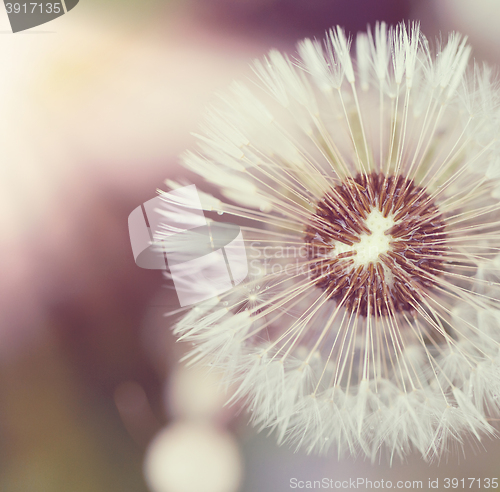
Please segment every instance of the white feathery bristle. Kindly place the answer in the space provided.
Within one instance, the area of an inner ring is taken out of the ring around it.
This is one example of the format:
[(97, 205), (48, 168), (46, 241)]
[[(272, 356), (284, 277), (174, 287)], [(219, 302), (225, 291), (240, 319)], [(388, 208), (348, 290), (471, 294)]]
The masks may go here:
[(351, 43), (350, 39), (347, 39), (344, 30), (340, 27), (338, 25), (336, 29), (331, 29), (329, 33), (329, 40), (331, 44), (330, 54), (336, 54), (332, 57), (332, 61), (337, 60), (341, 65), (346, 78), (349, 83), (354, 83), (355, 79), (354, 71), (352, 61), (350, 54), (350, 47)]
[(336, 81), (332, 73), (323, 51), (321, 43), (315, 40), (306, 39), (298, 44), (298, 51), (303, 61), (305, 69), (309, 72), (317, 86), (322, 92), (329, 93), (333, 90), (334, 87), (340, 87), (340, 80)]
[(369, 29), (368, 35), (371, 51), (371, 58), (374, 68), (375, 74), (379, 81), (381, 82), (388, 77), (388, 67), (391, 55), (391, 45), (392, 37), (388, 36), (387, 26), (384, 22), (376, 24), (374, 35)]
[(356, 49), (357, 69), (359, 74), (360, 86), (363, 91), (367, 91), (369, 88), (369, 74), (371, 59), (370, 59), (368, 35), (364, 33), (359, 33), (356, 39)]

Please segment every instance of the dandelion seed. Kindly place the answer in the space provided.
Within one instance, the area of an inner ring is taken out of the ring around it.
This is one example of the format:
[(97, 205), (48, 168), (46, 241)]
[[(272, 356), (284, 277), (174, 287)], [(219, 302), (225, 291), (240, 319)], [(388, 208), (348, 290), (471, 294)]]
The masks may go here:
[(299, 56), (289, 58), (274, 51), (254, 67), (261, 84), (259, 96), (237, 83), (208, 114), (206, 135), (200, 138), (200, 152), (185, 155), (184, 165), (218, 187), (228, 201), (210, 199), (212, 209), (247, 221), (243, 230), (249, 257), (249, 276), (242, 285), (188, 313), (175, 328), (180, 336), (197, 344), (192, 356), (218, 364), (238, 387), (234, 398), (246, 398), (257, 427), (275, 429), (279, 441), (288, 441), (311, 452), (325, 452), (331, 448), (340, 453), (363, 454), (373, 459), (384, 449), (392, 460), (416, 449), (427, 459), (439, 458), (444, 452), (471, 439), (494, 434), (492, 423), (500, 410), (500, 144), (499, 92), (489, 67), (469, 65), (470, 49), (461, 35), (451, 34), (446, 43), (433, 49), (416, 24), (391, 28), (382, 23), (351, 41), (339, 27), (330, 31), (324, 43), (306, 40), (298, 45)]

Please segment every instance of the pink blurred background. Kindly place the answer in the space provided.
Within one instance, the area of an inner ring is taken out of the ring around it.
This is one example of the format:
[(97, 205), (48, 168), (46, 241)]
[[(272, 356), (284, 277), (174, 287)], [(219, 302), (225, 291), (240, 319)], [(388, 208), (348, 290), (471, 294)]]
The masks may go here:
[[(143, 0), (113, 1), (82, 0), (74, 10), (50, 23), (12, 35), (4, 7), (0, 7), (0, 146), (2, 157), (0, 172), (0, 491), (101, 492), (186, 492), (250, 492), (290, 490), (290, 479), (318, 480), (324, 477), (340, 480), (363, 477), (373, 480), (411, 480), (441, 477), (498, 477), (499, 442), (484, 442), (487, 451), (468, 448), (466, 459), (455, 454), (441, 466), (424, 464), (416, 455), (401, 465), (370, 464), (359, 460), (309, 457), (275, 445), (275, 438), (254, 432), (243, 409), (223, 407), (224, 397), (217, 392), (217, 377), (199, 370), (187, 371), (179, 361), (186, 349), (170, 334), (173, 318), (163, 317), (166, 311), (178, 308), (178, 300), (158, 271), (142, 270), (134, 264), (128, 236), (127, 214), (154, 195), (166, 179), (188, 175), (178, 165), (178, 154), (194, 145), (190, 132), (196, 131), (206, 105), (233, 80), (250, 76), (249, 62), (274, 47), (293, 52), (295, 42), (305, 36), (322, 37), (326, 29), (338, 23), (353, 33), (380, 19), (389, 23), (418, 18), (428, 37), (456, 29), (470, 36), (476, 59), (500, 62), (499, 4), (494, 0), (193, 0), (177, 1)], [(185, 484), (179, 469), (188, 462)]]

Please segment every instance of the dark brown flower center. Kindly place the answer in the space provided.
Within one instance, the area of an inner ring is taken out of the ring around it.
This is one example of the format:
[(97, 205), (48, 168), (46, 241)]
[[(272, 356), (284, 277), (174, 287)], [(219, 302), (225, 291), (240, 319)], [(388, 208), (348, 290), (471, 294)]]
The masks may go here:
[(333, 188), (318, 203), (315, 212), (306, 230), (305, 240), (307, 244), (311, 278), (316, 280), (315, 284), (328, 292), (329, 297), (363, 316), (374, 315), (380, 316), (403, 311), (414, 311), (425, 299), (425, 293), (434, 287), (443, 272), (446, 261), (446, 239), (444, 218), (431, 197), (423, 188), (416, 186), (412, 180), (400, 175), (387, 177), (382, 174), (373, 173), (349, 178)]

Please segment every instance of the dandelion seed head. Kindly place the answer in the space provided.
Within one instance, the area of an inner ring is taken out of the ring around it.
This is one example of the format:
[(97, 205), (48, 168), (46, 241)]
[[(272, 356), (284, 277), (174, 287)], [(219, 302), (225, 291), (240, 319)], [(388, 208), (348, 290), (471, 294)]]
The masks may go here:
[(421, 297), (420, 289), (433, 285), (433, 279), (444, 268), (445, 254), (443, 247), (446, 241), (445, 226), (442, 215), (424, 190), (415, 186), (413, 182), (402, 177), (386, 177), (381, 174), (372, 174), (368, 176), (359, 175), (337, 186), (321, 200), (307, 230), (306, 239), (309, 249), (312, 277), (318, 279), (317, 285), (327, 291), (328, 295), (364, 316), (370, 311), (386, 315), (388, 309), (414, 311), (413, 302)]
[(190, 358), (220, 366), (236, 389), (232, 400), (246, 399), (254, 426), (275, 430), (277, 439), (313, 453), (363, 454), (374, 460), (383, 452), (392, 460), (416, 451), (429, 461), (468, 441), (495, 434), (491, 423), (500, 412), (500, 97), (492, 68), (469, 63), (471, 50), (464, 37), (454, 33), (434, 47), (421, 33), (417, 23), (390, 28), (382, 23), (352, 39), (339, 28), (331, 29), (324, 42), (305, 40), (298, 45), (298, 56), (285, 56), (275, 50), (254, 65), (259, 88), (235, 83), (209, 111), (198, 151), (185, 154), (183, 164), (220, 190), (222, 201), (203, 194), (207, 209), (225, 211), (220, 220), (245, 220), (242, 231), (248, 254), (249, 275), (242, 284), (186, 313), (176, 326), (178, 336), (195, 344)]

